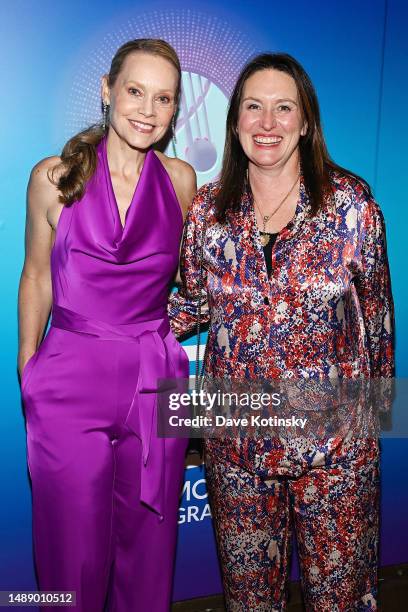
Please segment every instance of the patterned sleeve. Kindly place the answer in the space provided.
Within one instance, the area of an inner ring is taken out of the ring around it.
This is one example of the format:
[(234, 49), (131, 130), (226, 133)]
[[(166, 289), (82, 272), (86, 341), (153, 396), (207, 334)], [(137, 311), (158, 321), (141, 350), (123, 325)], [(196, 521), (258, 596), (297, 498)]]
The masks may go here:
[[(199, 295), (200, 255), (203, 236), (204, 219), (209, 210), (207, 202), (209, 191), (209, 186), (203, 186), (197, 193), (191, 204), (186, 218), (180, 260), (180, 266), (181, 284), (178, 290), (170, 295), (168, 311), (171, 327), (174, 333), (178, 337), (194, 331), (197, 322)], [(202, 275), (201, 308), (201, 322), (205, 325), (209, 320), (209, 313), (206, 286), (206, 270), (203, 266)]]
[(368, 346), (370, 356), (371, 374), (373, 378), (389, 378), (394, 376), (394, 311), (386, 244), (386, 236), (383, 216), (378, 204), (371, 199), (366, 202), (362, 212), (361, 233), (361, 267), (356, 278), (356, 286), (367, 336)]

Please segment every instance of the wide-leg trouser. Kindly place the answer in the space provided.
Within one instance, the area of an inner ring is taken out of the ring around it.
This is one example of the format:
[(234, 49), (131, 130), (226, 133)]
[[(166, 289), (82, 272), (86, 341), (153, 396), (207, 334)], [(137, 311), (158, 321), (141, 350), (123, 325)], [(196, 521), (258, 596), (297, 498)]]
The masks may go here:
[(40, 590), (76, 591), (76, 612), (103, 612), (105, 604), (111, 612), (166, 612), (170, 609), (179, 497), (182, 483), (185, 447), (185, 440), (165, 440), (165, 496), (164, 519), (160, 521), (158, 515), (140, 502), (141, 440), (124, 425), (138, 377), (139, 348), (137, 343), (101, 340), (51, 327), (39, 350), (23, 372), (22, 391), (26, 415), (28, 463), (32, 482), (34, 551)]
[(226, 605), (229, 612), (270, 612), (286, 610), (286, 592), (289, 570), (291, 527), (293, 522), (297, 538), (303, 596), (306, 610), (316, 612), (356, 612), (376, 610), (378, 543), (379, 460), (357, 461), (312, 469), (298, 478), (279, 477), (269, 480), (263, 480), (227, 459), (207, 453), (206, 458), (207, 479), (223, 576)]

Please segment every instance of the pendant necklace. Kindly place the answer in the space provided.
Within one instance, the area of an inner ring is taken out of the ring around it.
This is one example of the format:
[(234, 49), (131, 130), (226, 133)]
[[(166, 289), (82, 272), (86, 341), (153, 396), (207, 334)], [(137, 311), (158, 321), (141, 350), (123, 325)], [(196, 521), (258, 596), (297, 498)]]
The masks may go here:
[(268, 215), (263, 215), (255, 199), (254, 198), (254, 202), (262, 219), (263, 224), (263, 228), (260, 232), (260, 241), (263, 248), (269, 243), (271, 235), (266, 232), (266, 226), (271, 217), (274, 216), (284, 203), (292, 192), (299, 179), (300, 174), (298, 174), (295, 181), (287, 193), (275, 209), (275, 210)]

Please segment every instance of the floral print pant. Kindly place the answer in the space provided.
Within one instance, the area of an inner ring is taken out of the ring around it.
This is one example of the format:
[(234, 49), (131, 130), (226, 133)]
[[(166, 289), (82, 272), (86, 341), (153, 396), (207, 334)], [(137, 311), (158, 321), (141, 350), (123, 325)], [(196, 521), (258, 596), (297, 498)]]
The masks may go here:
[(231, 461), (210, 453), (206, 455), (207, 480), (222, 570), (227, 612), (279, 612), (286, 609), (286, 594), (290, 564), (290, 541), (293, 526), (297, 539), (303, 596), (306, 610), (316, 612), (358, 612), (376, 610), (378, 544), (379, 460), (356, 461), (311, 469), (298, 478), (279, 477), (265, 481)]

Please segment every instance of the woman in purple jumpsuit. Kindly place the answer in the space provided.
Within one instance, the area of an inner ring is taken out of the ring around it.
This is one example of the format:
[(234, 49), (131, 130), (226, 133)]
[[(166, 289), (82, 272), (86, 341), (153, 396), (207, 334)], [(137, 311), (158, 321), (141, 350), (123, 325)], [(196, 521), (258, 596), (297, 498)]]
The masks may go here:
[[(165, 41), (142, 39), (124, 44), (113, 58), (110, 73), (102, 79), (103, 126), (95, 126), (69, 140), (60, 158), (47, 158), (35, 166), (29, 183), (26, 237), (26, 255), (19, 295), (20, 335), (19, 367), (27, 425), (27, 447), (33, 497), (33, 529), (36, 566), (40, 590), (76, 591), (76, 611), (101, 612), (105, 605), (118, 612), (169, 610), (170, 606), (179, 496), (182, 480), (186, 440), (162, 439), (156, 436), (156, 392), (158, 379), (188, 376), (188, 359), (170, 331), (166, 310), (169, 287), (177, 267), (183, 212), (195, 191), (195, 171), (182, 161), (169, 159), (151, 147), (166, 134), (177, 109), (181, 72), (177, 55)], [(51, 324), (44, 340), (40, 341), (51, 309)]]

